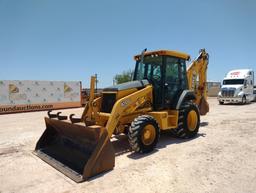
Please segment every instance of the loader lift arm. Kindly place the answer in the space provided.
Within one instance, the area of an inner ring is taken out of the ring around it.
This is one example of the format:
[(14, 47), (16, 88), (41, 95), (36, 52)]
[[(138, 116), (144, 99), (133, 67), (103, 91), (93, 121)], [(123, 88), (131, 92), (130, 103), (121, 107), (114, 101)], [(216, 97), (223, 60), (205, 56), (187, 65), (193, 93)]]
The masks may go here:
[(205, 115), (209, 110), (209, 106), (207, 102), (207, 71), (209, 56), (205, 49), (201, 49), (197, 58), (191, 62), (192, 63), (188, 66), (187, 71), (188, 85), (190, 90), (194, 91), (196, 98), (195, 103), (198, 105), (200, 112), (201, 115)]
[(109, 137), (111, 137), (119, 121), (119, 120), (126, 112), (130, 114), (136, 111), (136, 109), (146, 102), (147, 101), (146, 98), (147, 95), (151, 95), (152, 97), (152, 85), (150, 85), (140, 90), (121, 99), (116, 102), (112, 110), (108, 121), (106, 126), (107, 132), (108, 130)]

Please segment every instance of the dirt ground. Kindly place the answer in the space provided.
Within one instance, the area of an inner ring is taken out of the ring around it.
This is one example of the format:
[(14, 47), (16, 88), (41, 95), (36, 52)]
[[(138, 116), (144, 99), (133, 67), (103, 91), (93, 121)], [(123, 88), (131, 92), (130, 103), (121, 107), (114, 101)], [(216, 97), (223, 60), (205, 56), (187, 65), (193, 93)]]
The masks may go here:
[[(14, 114), (0, 116), (0, 192), (22, 192), (26, 193), (33, 192), (91, 192), (116, 192), (120, 193), (125, 192), (139, 192), (148, 193), (153, 192), (198, 193), (202, 192), (249, 193), (256, 192), (256, 103), (252, 103), (247, 105), (218, 105), (216, 98), (209, 99), (210, 107), (210, 113), (201, 118), (201, 126), (197, 137), (190, 140), (180, 140), (173, 138), (166, 134), (162, 135), (158, 144), (157, 149), (153, 153), (142, 155), (135, 154), (129, 151), (129, 146), (126, 138), (123, 138), (114, 145), (116, 152), (116, 165), (114, 170), (98, 176), (88, 181), (78, 184), (74, 182), (35, 156), (32, 152), (39, 137), (45, 129), (43, 118), (47, 112), (41, 112)], [(62, 110), (66, 114), (72, 113), (81, 114), (82, 108), (77, 109)]]

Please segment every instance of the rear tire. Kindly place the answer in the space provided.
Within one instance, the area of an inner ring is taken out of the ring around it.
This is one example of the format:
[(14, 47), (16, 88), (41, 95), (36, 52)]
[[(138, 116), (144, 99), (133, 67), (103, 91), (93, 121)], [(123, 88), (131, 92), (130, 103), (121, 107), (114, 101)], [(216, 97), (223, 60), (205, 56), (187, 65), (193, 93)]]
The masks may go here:
[(225, 103), (223, 101), (219, 101), (219, 104), (222, 105)]
[(189, 102), (185, 102), (181, 107), (180, 112), (179, 110), (178, 127), (179, 128), (173, 129), (172, 133), (176, 136), (176, 137), (184, 139), (185, 138), (191, 138), (195, 136), (198, 132), (200, 124), (200, 116), (198, 108), (194, 103)]
[(155, 148), (160, 136), (160, 129), (157, 122), (156, 121), (152, 116), (147, 115), (143, 115), (134, 119), (134, 121), (132, 122), (128, 132), (128, 139), (132, 150), (136, 152), (147, 153), (151, 151)]

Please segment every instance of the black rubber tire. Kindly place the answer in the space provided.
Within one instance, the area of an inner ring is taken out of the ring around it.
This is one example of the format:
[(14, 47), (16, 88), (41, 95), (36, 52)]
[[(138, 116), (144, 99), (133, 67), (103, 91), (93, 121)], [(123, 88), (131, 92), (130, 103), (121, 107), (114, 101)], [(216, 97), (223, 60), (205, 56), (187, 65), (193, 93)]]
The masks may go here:
[(246, 104), (246, 96), (244, 96), (243, 95), (241, 104), (244, 105)]
[(222, 105), (225, 103), (223, 101), (219, 101), (219, 104)]
[[(178, 126), (177, 128), (172, 130), (172, 132), (176, 137), (184, 139), (188, 138), (192, 138), (193, 137), (198, 133), (200, 124), (200, 117), (199, 110), (196, 104), (195, 104), (191, 102), (184, 102), (181, 107), (179, 111)], [(197, 123), (196, 127), (194, 131), (190, 131), (187, 124), (188, 113), (192, 110), (193, 110), (196, 112), (197, 116)]]
[[(134, 119), (134, 121), (132, 122), (128, 132), (128, 139), (131, 147), (133, 151), (143, 153), (147, 153), (153, 151), (156, 146), (159, 140), (160, 134), (160, 129), (157, 122), (152, 116), (146, 115), (142, 115)], [(149, 145), (143, 144), (142, 139), (142, 132), (144, 127), (148, 125), (149, 124), (151, 124), (155, 129), (156, 134), (155, 137), (154, 141), (150, 144)]]

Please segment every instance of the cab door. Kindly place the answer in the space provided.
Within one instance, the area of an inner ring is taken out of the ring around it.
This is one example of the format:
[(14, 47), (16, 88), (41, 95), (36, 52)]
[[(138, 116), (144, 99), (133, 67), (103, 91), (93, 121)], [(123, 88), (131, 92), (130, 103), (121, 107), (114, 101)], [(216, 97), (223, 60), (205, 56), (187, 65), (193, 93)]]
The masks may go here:
[(152, 83), (153, 87), (153, 91), (154, 107), (155, 110), (159, 110), (163, 109), (163, 99), (162, 90), (163, 80), (162, 75), (163, 73), (162, 68), (162, 64), (147, 64), (146, 70), (147, 74), (147, 79)]
[(175, 108), (180, 96), (182, 92), (188, 88), (187, 79), (186, 68), (186, 64), (185, 60), (178, 58), (167, 56), (166, 55), (165, 62), (165, 72), (164, 91), (164, 103), (166, 108)]

